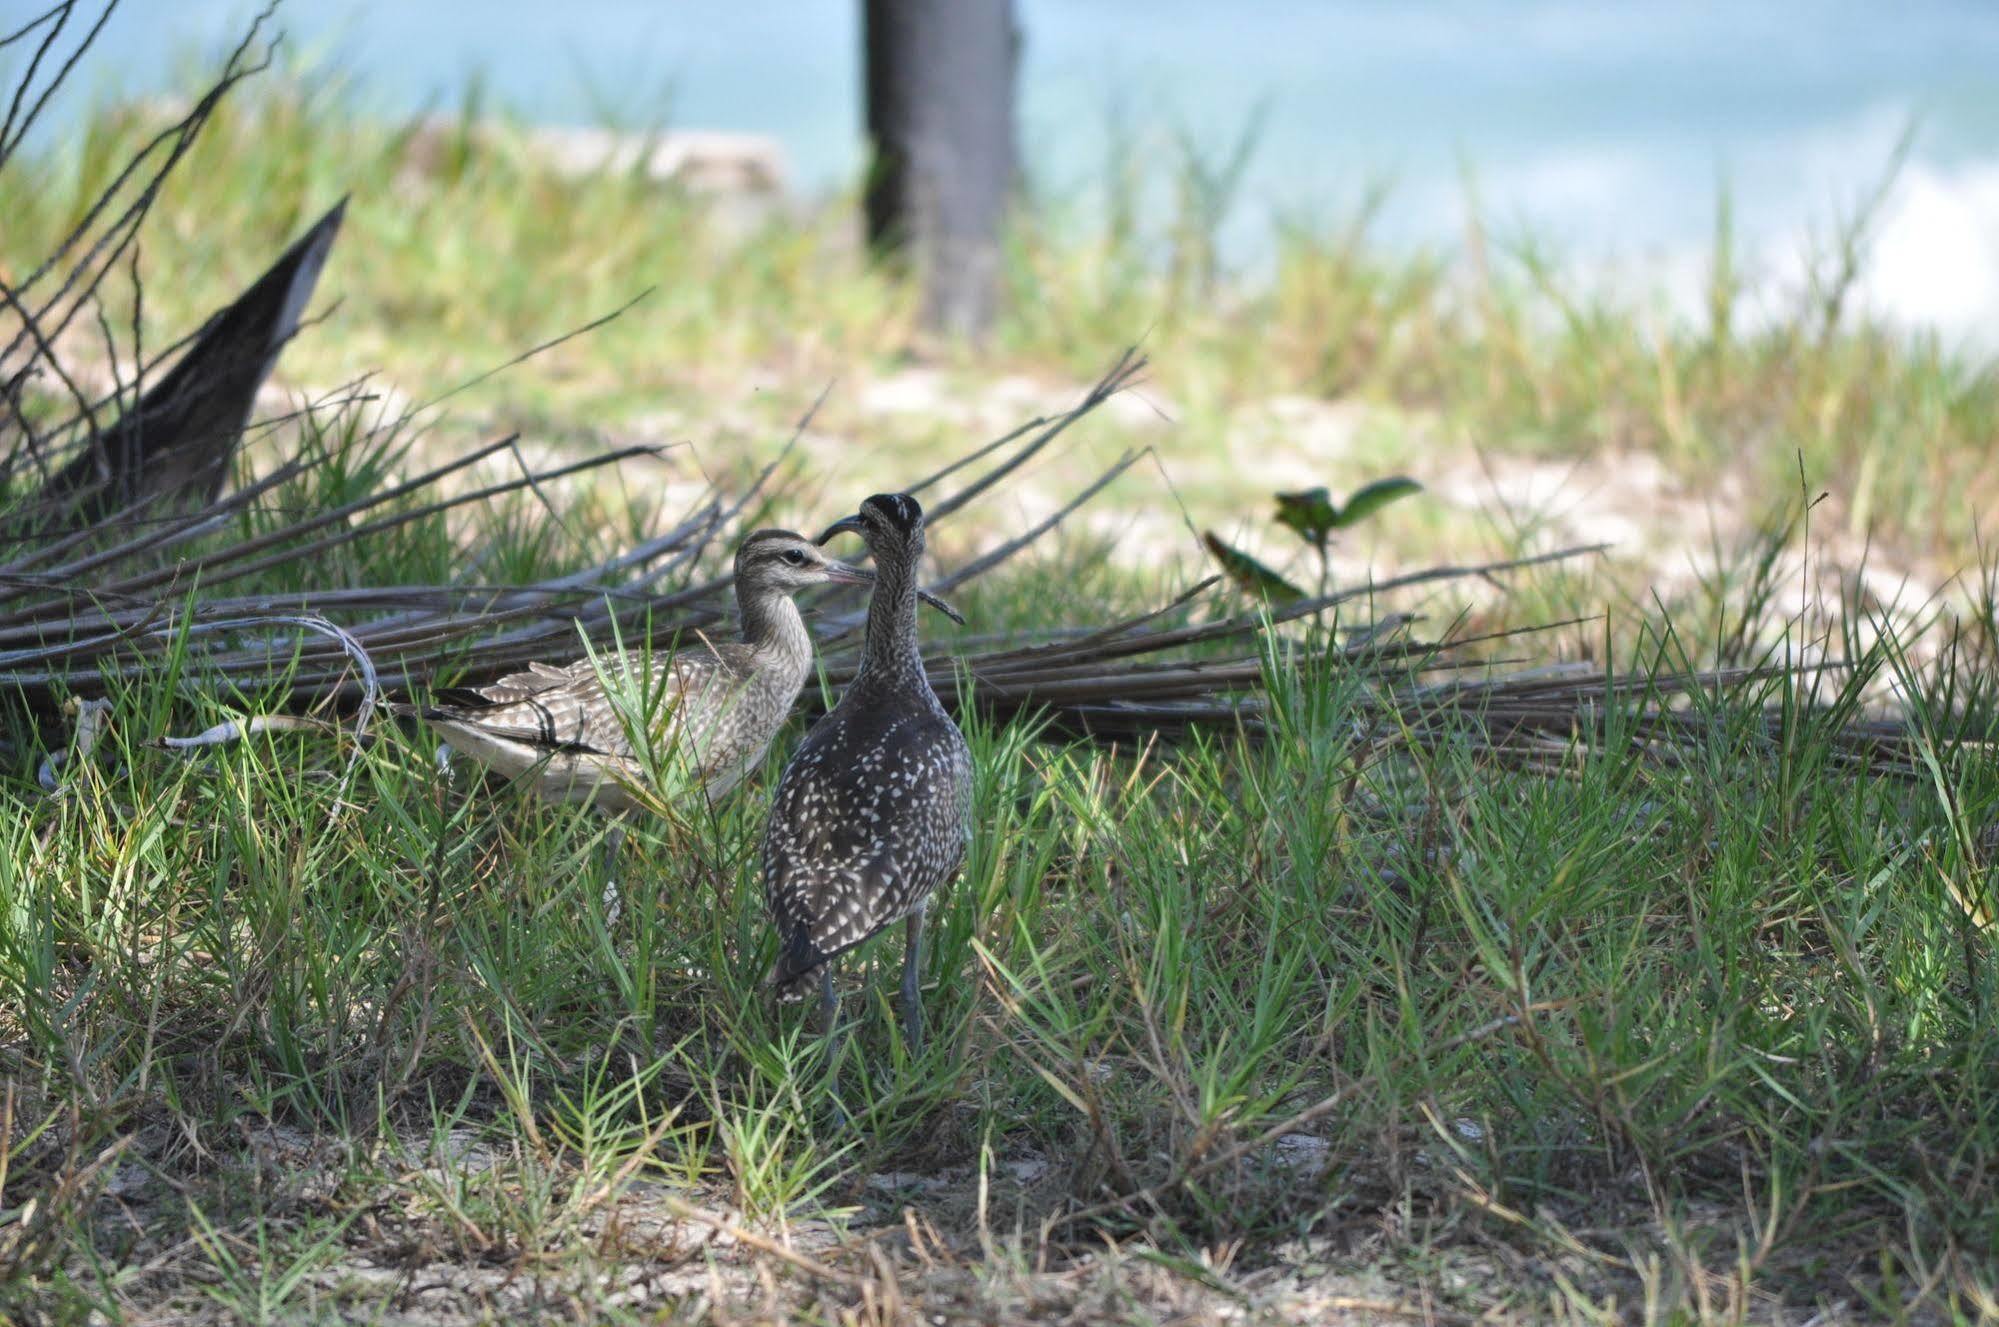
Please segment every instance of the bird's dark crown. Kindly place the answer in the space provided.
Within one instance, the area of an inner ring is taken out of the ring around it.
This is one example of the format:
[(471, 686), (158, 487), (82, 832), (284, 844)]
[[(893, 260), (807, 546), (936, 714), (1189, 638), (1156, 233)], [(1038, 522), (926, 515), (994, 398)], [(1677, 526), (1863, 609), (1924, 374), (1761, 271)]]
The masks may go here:
[(924, 518), (922, 507), (915, 498), (903, 493), (874, 494), (860, 504), (860, 514), (864, 520), (879, 522), (883, 527), (906, 536), (922, 527)]
[(875, 494), (862, 502), (857, 512), (834, 523), (815, 541), (823, 545), (839, 533), (859, 533), (878, 557), (889, 550), (900, 549), (921, 551), (924, 541), (924, 516), (920, 504), (907, 493)]

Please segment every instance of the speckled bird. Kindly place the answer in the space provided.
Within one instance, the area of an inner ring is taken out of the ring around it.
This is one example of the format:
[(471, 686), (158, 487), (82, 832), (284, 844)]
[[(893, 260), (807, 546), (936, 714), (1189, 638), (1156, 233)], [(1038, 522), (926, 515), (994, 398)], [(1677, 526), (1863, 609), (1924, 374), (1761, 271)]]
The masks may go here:
[[(592, 802), (605, 811), (627, 811), (641, 804), (649, 775), (632, 742), (628, 720), (642, 720), (678, 786), (651, 792), (670, 801), (697, 784), (711, 802), (722, 798), (758, 763), (789, 714), (812, 668), (813, 642), (792, 595), (813, 585), (872, 583), (875, 572), (831, 560), (811, 541), (788, 530), (760, 530), (743, 539), (735, 557), (735, 588), (741, 624), (739, 641), (699, 641), (651, 658), (651, 677), (625, 685), (625, 666), (615, 653), (555, 667), (537, 663), (483, 687), (442, 692), (433, 706), (405, 709), (426, 721), (453, 750), (504, 776), (523, 779), (536, 795), (551, 802)], [(623, 715), (607, 680), (624, 695)]]
[(814, 726), (791, 759), (776, 790), (764, 837), (762, 860), (766, 900), (779, 935), (780, 953), (769, 979), (783, 998), (799, 998), (817, 980), (826, 1031), (833, 1034), (837, 1009), (832, 960), (902, 919), (908, 924), (900, 995), (909, 1046), (920, 1049), (923, 1034), (919, 971), (925, 909), (934, 891), (958, 871), (968, 843), (974, 767), (969, 746), (928, 683), (920, 654), (916, 616), (918, 565), (925, 547), (923, 512), (915, 499), (903, 494), (875, 495), (819, 538), (822, 544), (843, 531), (860, 533), (873, 556), (878, 578), (869, 602), (863, 658), (857, 675), (835, 708)]

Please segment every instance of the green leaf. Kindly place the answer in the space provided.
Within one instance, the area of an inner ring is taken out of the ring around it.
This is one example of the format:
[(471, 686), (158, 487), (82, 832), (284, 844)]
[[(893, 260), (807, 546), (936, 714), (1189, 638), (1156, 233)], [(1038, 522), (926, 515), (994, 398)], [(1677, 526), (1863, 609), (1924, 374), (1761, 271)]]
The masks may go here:
[(1334, 527), (1342, 529), (1351, 527), (1391, 503), (1422, 491), (1422, 486), (1411, 478), (1396, 476), (1373, 482), (1356, 491), (1335, 518)]
[(1313, 545), (1323, 545), (1339, 520), (1339, 512), (1330, 499), (1329, 490), (1322, 486), (1301, 491), (1275, 494), (1278, 522), (1292, 529)]
[(1230, 579), (1240, 588), (1248, 593), (1278, 604), (1288, 604), (1304, 598), (1304, 592), (1257, 559), (1231, 546), (1210, 531), (1203, 534), (1203, 543)]

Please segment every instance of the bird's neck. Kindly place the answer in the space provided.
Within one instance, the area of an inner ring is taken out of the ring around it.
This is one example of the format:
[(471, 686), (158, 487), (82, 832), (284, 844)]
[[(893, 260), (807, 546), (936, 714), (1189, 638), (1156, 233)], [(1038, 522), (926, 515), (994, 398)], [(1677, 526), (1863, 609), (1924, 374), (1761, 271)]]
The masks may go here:
[(774, 591), (748, 593), (740, 592), (738, 597), (743, 640), (758, 657), (787, 664), (809, 666), (812, 650), (811, 639), (799, 609), (788, 594)]
[(877, 560), (877, 580), (870, 597), (862, 665), (857, 680), (886, 682), (924, 676), (917, 625), (917, 572), (914, 558), (906, 562)]

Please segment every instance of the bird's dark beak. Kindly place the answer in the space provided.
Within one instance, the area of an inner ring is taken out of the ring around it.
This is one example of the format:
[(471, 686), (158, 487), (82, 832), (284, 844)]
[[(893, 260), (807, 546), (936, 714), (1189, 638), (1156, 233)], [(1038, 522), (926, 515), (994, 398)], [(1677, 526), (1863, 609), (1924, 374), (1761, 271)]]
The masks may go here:
[(815, 543), (822, 545), (826, 543), (836, 535), (844, 532), (863, 533), (866, 529), (857, 514), (845, 517), (831, 525), (818, 538)]
[(937, 610), (959, 626), (965, 625), (965, 618), (951, 605), (939, 597), (919, 588), (917, 592), (919, 600)]
[[(873, 570), (856, 567), (828, 559), (825, 565), (829, 580), (837, 584), (871, 584), (878, 578)], [(865, 533), (866, 528), (858, 515), (851, 515), (833, 523), (814, 542), (822, 546), (839, 533)], [(954, 607), (939, 597), (919, 588), (917, 592), (919, 600), (941, 613), (958, 625), (965, 625), (965, 619)]]
[(871, 584), (876, 580), (876, 574), (872, 569), (858, 567), (838, 561), (827, 559), (823, 565), (823, 570), (829, 582), (836, 584), (856, 585)]

